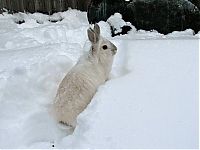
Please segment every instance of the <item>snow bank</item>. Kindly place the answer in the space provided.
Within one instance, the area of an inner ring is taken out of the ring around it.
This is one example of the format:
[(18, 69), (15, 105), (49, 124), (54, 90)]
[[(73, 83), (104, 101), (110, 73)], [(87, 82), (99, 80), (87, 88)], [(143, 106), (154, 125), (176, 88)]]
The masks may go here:
[[(179, 41), (165, 41), (159, 40), (157, 41), (145, 41), (141, 43), (141, 41), (123, 41), (123, 45), (119, 45), (119, 51), (123, 51), (127, 55), (122, 59), (125, 59), (124, 68), (130, 72), (122, 76), (111, 80), (101, 87), (86, 111), (79, 116), (78, 122), (78, 126), (73, 135), (67, 137), (62, 140), (61, 144), (58, 148), (68, 147), (73, 148), (146, 148), (197, 148), (198, 144), (198, 68), (198, 41), (189, 41), (185, 40)], [(195, 46), (192, 49), (191, 45)]]
[[(192, 30), (187, 30), (183, 32), (175, 32), (165, 36), (155, 31), (151, 32), (131, 30), (128, 35), (119, 36), (111, 38), (109, 24), (103, 21), (99, 23), (103, 35), (111, 40), (118, 48), (118, 52), (115, 58), (110, 80), (100, 87), (88, 108), (78, 117), (78, 125), (74, 133), (70, 135), (56, 123), (48, 112), (48, 109), (54, 98), (59, 84), (62, 79), (68, 71), (77, 61), (80, 55), (87, 51), (90, 44), (87, 40), (86, 32), (89, 25), (87, 21), (86, 13), (75, 10), (70, 10), (66, 12), (59, 13), (49, 16), (36, 13), (32, 14), (0, 15), (0, 91), (0, 136), (0, 148), (51, 148), (53, 144), (55, 148), (198, 148), (198, 90), (198, 58), (199, 34), (193, 36)], [(125, 23), (118, 14), (109, 19), (116, 22), (114, 24), (119, 27)], [(16, 24), (14, 18), (26, 21), (21, 24)], [(51, 22), (48, 20), (59, 20), (56, 22)], [(118, 24), (116, 20), (122, 21)]]

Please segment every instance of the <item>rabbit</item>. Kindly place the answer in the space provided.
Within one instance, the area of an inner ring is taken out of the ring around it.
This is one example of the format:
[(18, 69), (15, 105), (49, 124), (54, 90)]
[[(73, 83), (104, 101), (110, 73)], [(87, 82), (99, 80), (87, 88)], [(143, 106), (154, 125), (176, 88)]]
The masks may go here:
[(76, 126), (76, 119), (79, 114), (86, 108), (95, 94), (99, 86), (107, 81), (111, 70), (114, 56), (117, 51), (117, 47), (112, 43), (108, 40), (104, 38), (100, 35), (100, 28), (98, 24), (94, 24), (94, 29), (90, 28), (87, 30), (88, 38), (91, 43), (90, 50), (86, 56), (82, 56), (74, 67), (69, 71), (60, 84), (53, 104), (53, 109), (55, 117), (58, 122), (63, 123), (68, 126), (75, 128)]

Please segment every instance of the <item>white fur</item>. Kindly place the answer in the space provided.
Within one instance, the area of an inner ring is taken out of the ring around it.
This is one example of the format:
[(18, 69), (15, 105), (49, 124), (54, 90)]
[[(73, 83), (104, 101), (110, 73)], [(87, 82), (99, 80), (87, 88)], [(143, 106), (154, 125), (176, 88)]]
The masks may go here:
[[(70, 126), (76, 127), (76, 118), (87, 106), (96, 92), (98, 87), (102, 84), (107, 80), (112, 67), (113, 57), (116, 52), (117, 48), (109, 41), (105, 39), (100, 36), (100, 32), (99, 25), (95, 24), (96, 29), (92, 30), (92, 28), (88, 29), (88, 36), (92, 44), (91, 48), (89, 52), (86, 56), (82, 56), (75, 66), (74, 66), (64, 78), (60, 84), (57, 93), (54, 103), (54, 114), (57, 120), (57, 121), (65, 123)], [(108, 49), (104, 50), (102, 47), (103, 45), (107, 45)]]

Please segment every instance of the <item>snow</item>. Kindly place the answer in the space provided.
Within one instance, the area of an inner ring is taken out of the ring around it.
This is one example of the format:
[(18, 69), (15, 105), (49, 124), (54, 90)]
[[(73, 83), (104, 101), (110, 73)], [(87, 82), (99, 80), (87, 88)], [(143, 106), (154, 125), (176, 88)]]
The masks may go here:
[[(56, 123), (49, 112), (49, 108), (55, 96), (57, 88), (62, 79), (69, 70), (77, 61), (82, 54), (87, 51), (90, 44), (87, 38), (87, 30), (89, 26), (87, 19), (86, 12), (82, 12), (75, 10), (71, 10), (61, 13), (57, 13), (49, 17), (49, 16), (37, 13), (33, 14), (24, 14), (24, 13), (13, 15), (8, 14), (0, 15), (0, 92), (0, 135), (0, 148), (52, 148), (52, 144), (56, 148), (198, 148), (198, 73), (199, 33), (194, 35), (191, 29), (181, 32), (176, 31), (167, 35), (163, 35), (155, 31), (146, 31), (142, 30), (136, 31), (135, 28), (126, 35), (111, 37), (109, 24), (103, 21), (99, 22), (103, 35), (117, 45), (118, 51), (115, 58), (110, 78), (104, 85), (100, 86), (96, 94), (84, 112), (79, 115), (78, 120), (78, 124), (73, 134), (70, 134)], [(128, 24), (121, 19), (120, 14), (116, 14), (108, 20), (119, 30), (121, 25)], [(19, 24), (14, 23), (17, 20), (25, 20), (25, 23)], [(54, 23), (48, 20), (59, 20)]]
[(109, 18), (108, 18), (107, 22), (112, 26), (114, 26), (116, 30), (113, 32), (117, 33), (115, 32), (121, 32), (121, 27), (125, 26), (126, 24), (126, 22), (122, 19), (122, 15), (120, 13), (116, 13), (113, 15)]

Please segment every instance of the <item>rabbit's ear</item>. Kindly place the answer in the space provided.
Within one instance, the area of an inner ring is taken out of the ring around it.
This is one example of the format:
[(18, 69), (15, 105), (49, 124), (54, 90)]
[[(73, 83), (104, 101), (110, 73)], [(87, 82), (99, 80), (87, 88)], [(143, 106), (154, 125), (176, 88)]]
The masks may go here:
[(99, 38), (100, 36), (100, 28), (98, 24), (95, 24), (94, 27), (94, 31), (97, 37)]
[(94, 33), (94, 29), (93, 31), (90, 27), (87, 31), (88, 33), (88, 37), (90, 41), (94, 44), (98, 42), (99, 38), (95, 32)]

